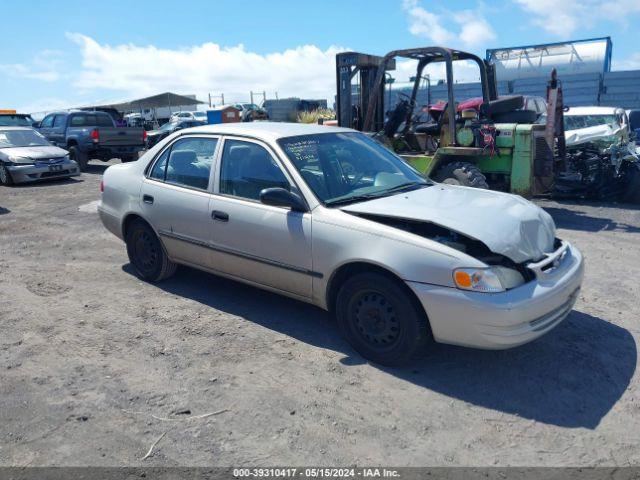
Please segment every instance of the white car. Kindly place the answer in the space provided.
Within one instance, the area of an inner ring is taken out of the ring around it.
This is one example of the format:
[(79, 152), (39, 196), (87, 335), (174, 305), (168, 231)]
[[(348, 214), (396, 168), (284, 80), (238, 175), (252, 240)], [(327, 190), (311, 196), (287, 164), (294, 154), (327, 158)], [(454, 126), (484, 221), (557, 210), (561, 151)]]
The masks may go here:
[(187, 120), (195, 120), (196, 118), (194, 114), (194, 112), (190, 112), (184, 111), (186, 112), (176, 112), (172, 114), (169, 121), (172, 122), (172, 121)]
[(557, 326), (571, 312), (583, 279), (583, 257), (575, 247), (555, 237), (554, 223), (548, 213), (521, 197), (499, 192), (434, 183), (422, 176), (392, 152), (360, 132), (336, 127), (265, 122), (210, 125), (182, 130), (161, 141), (135, 163), (110, 166), (104, 174), (99, 213), (105, 227), (126, 242), (129, 259), (140, 278), (157, 282), (173, 274), (177, 264), (187, 265), (299, 299), (335, 313), (342, 332), (357, 351), (374, 362), (389, 365), (401, 364), (422, 348), (431, 334), (437, 342), (493, 349), (508, 348), (531, 341)]

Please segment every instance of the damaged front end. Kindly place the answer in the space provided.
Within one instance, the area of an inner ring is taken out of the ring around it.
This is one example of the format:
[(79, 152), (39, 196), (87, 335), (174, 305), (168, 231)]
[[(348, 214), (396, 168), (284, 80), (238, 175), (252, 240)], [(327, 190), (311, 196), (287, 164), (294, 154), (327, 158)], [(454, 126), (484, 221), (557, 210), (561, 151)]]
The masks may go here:
[[(488, 246), (481, 241), (442, 226), (429, 222), (370, 214), (358, 213), (356, 216), (379, 223), (429, 239), (464, 253), (486, 264), (489, 268), (490, 272), (496, 276), (504, 290), (515, 288), (536, 278), (536, 272), (529, 267), (530, 261), (518, 263), (506, 256), (491, 251)], [(558, 239), (555, 246), (559, 246), (560, 241)]]
[(629, 199), (640, 186), (635, 184), (635, 180), (638, 176), (640, 171), (640, 157), (636, 144), (627, 140), (623, 134), (623, 130), (615, 130), (603, 125), (597, 132), (592, 128), (571, 131), (567, 133), (567, 144), (565, 170), (556, 175), (554, 191), (554, 198)]

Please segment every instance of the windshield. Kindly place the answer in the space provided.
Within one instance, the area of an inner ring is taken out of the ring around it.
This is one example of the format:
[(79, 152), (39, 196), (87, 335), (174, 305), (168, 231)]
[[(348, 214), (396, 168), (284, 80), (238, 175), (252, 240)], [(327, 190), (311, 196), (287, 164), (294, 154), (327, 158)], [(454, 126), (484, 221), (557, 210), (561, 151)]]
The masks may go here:
[(198, 111), (199, 112), (194, 112), (194, 116), (200, 118), (200, 117), (205, 118), (207, 117), (206, 112)]
[(166, 123), (159, 128), (159, 132), (160, 131), (164, 132), (173, 130), (179, 123), (180, 122), (169, 122), (167, 123)]
[(422, 187), (432, 184), (397, 156), (380, 144), (361, 133), (331, 133), (299, 136), (283, 138), (278, 141), (283, 150), (318, 198), (326, 205), (344, 204), (392, 194), (399, 191)]
[(609, 125), (615, 128), (620, 127), (618, 117), (612, 114), (608, 115), (599, 114), (595, 115), (564, 115), (565, 131), (573, 130), (603, 125)]
[(33, 119), (27, 115), (18, 115), (10, 114), (8, 115), (0, 115), (0, 126), (26, 126), (31, 127), (33, 123)]
[(35, 146), (46, 146), (50, 145), (42, 135), (33, 130), (0, 130), (0, 148), (26, 147)]

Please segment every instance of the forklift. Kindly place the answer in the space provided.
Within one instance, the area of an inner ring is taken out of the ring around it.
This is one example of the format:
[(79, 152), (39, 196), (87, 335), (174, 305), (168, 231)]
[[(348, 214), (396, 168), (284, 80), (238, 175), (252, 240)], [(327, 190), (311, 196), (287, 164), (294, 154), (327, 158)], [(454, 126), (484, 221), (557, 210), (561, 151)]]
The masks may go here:
[[(498, 98), (495, 66), (471, 53), (440, 47), (426, 47), (392, 51), (383, 57), (354, 52), (339, 53), (336, 58), (337, 106), (337, 121), (339, 126), (356, 129), (367, 133), (390, 148), (421, 173), (439, 182), (481, 188), (488, 188), (510, 192), (526, 197), (549, 193), (552, 189), (556, 171), (563, 168), (564, 148), (564, 134), (562, 90), (554, 70), (547, 89), (548, 107), (545, 124), (535, 124), (537, 116), (533, 111), (523, 109), (524, 97), (516, 95)], [(425, 68), (434, 62), (444, 62), (446, 69), (447, 98), (435, 104), (418, 107), (417, 100)], [(470, 62), (478, 66), (482, 93), (481, 99), (459, 103), (455, 100), (453, 66), (458, 61)], [(400, 93), (397, 105), (385, 105), (385, 88), (390, 72), (396, 69), (396, 59), (409, 59), (418, 62), (410, 96)], [(416, 111), (428, 111), (429, 119), (424, 121)]]

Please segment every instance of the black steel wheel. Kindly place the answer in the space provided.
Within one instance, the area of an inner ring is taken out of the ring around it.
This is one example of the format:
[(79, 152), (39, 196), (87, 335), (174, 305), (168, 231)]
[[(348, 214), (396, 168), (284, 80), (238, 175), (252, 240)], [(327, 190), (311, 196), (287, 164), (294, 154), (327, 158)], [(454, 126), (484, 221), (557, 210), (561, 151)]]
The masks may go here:
[(145, 222), (138, 219), (133, 222), (127, 230), (126, 239), (127, 251), (130, 261), (136, 272), (143, 279), (156, 282), (167, 278), (175, 273), (176, 268), (176, 264), (169, 260), (160, 241), (151, 227)]
[(336, 299), (336, 317), (343, 334), (356, 351), (369, 360), (384, 365), (392, 366), (404, 364), (420, 351), (429, 337), (429, 326), (424, 312), (401, 282), (379, 273), (362, 273), (352, 277), (343, 284)]

